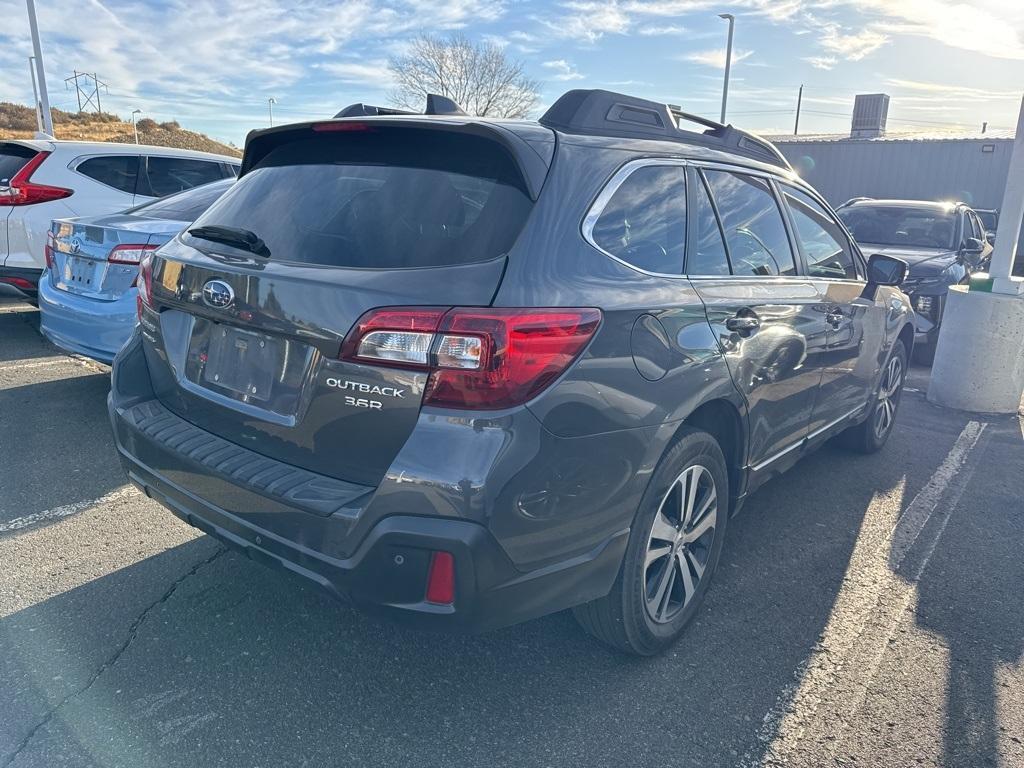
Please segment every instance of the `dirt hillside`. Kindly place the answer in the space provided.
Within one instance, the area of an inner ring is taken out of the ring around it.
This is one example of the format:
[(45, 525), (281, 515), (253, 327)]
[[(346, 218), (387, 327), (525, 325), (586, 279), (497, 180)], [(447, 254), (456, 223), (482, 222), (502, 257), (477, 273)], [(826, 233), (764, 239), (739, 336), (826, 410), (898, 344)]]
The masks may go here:
[[(111, 114), (77, 113), (53, 109), (54, 132), (57, 139), (120, 142), (134, 143), (134, 135), (131, 123)], [(224, 154), (238, 157), (242, 155), (239, 148), (218, 142), (203, 134), (185, 130), (175, 121), (159, 123), (146, 117), (137, 122), (140, 143)], [(32, 107), (0, 101), (0, 138), (32, 138), (36, 131), (36, 122)]]

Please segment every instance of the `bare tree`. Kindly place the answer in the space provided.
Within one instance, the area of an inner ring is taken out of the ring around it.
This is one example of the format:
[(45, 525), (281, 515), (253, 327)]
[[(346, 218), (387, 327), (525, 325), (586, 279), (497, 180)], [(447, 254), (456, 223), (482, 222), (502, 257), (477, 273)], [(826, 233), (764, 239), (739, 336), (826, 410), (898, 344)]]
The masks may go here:
[(473, 43), (460, 33), (443, 38), (424, 34), (415, 39), (408, 54), (390, 58), (388, 66), (395, 84), (390, 98), (397, 107), (418, 111), (422, 109), (428, 93), (450, 97), (470, 114), (490, 117), (525, 118), (537, 102), (540, 84), (525, 73), (523, 62), (510, 59), (499, 46), (488, 43)]

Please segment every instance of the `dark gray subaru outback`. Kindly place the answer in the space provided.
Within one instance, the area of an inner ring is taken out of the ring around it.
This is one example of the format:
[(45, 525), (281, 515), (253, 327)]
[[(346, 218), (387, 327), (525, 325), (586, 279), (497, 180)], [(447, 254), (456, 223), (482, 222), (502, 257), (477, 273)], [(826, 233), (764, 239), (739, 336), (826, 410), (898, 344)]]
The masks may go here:
[(294, 572), (360, 605), (432, 627), (480, 631), (573, 607), (584, 628), (611, 645), (639, 654), (655, 653), (676, 639), (701, 603), (721, 552), (728, 519), (753, 489), (835, 434), (862, 452), (880, 449), (891, 432), (913, 336), (912, 313), (898, 287), (907, 265), (890, 257), (864, 258), (832, 211), (769, 144), (750, 134), (643, 100), (603, 91), (570, 91), (536, 123), (476, 119), (435, 98), (426, 115), (404, 115), (356, 104), (333, 120), (278, 127), (249, 134), (239, 181), (190, 228), (142, 264), (138, 331), (114, 361), (109, 407), (121, 457), (132, 481), (182, 519), (263, 563)]

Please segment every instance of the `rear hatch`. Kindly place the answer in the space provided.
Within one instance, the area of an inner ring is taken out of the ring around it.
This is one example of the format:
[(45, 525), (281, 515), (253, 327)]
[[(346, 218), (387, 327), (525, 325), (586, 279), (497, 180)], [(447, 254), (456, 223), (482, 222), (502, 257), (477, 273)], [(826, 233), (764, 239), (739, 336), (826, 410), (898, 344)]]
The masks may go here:
[[(166, 407), (205, 430), (274, 459), (332, 477), (368, 485), (377, 484), (416, 423), (427, 372), (341, 359), (342, 340), (362, 315), (381, 306), (488, 306), (501, 282), (506, 256), (529, 216), (539, 183), (518, 159), (517, 151), (538, 154), (504, 130), (465, 122), (344, 120), (265, 131), (248, 139), (241, 180), (182, 235), (161, 248), (153, 259), (148, 307), (143, 307), (141, 322), (147, 359), (157, 395)], [(248, 246), (216, 235), (224, 231), (251, 235)]]
[(187, 223), (142, 218), (129, 214), (115, 215), (83, 219), (57, 220), (52, 224), (48, 265), (52, 284), (59, 290), (102, 301), (112, 301), (119, 298), (136, 283), (140, 258), (148, 251), (166, 242), (185, 227)]

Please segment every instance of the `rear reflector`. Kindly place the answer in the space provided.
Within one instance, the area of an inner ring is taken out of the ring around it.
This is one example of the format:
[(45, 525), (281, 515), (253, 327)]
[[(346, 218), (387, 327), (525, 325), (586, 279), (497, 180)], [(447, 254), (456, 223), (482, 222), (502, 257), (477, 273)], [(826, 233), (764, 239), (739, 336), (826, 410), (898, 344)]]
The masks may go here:
[(0, 283), (6, 283), (15, 287), (21, 290), (32, 291), (36, 290), (37, 286), (27, 279), (18, 277), (0, 277)]
[(32, 175), (52, 152), (42, 151), (37, 154), (22, 167), (10, 180), (8, 189), (0, 195), (0, 206), (16, 206), (29, 205), (51, 201), (68, 197), (73, 194), (73, 190), (65, 188), (34, 183), (30, 181)]
[(133, 265), (139, 264), (147, 252), (154, 250), (159, 246), (151, 245), (122, 244), (113, 248), (108, 254), (107, 258), (108, 262)]
[(445, 605), (450, 605), (454, 603), (455, 589), (455, 573), (454, 558), (451, 553), (442, 551), (434, 551), (432, 555), (429, 567), (425, 600), (430, 603)]
[(423, 404), (454, 408), (492, 410), (514, 406), (532, 399), (569, 367), (593, 336), (601, 320), (600, 310), (588, 308), (577, 309), (435, 308), (396, 307), (369, 311), (355, 324), (342, 345), (341, 358), (369, 364), (430, 370)]

